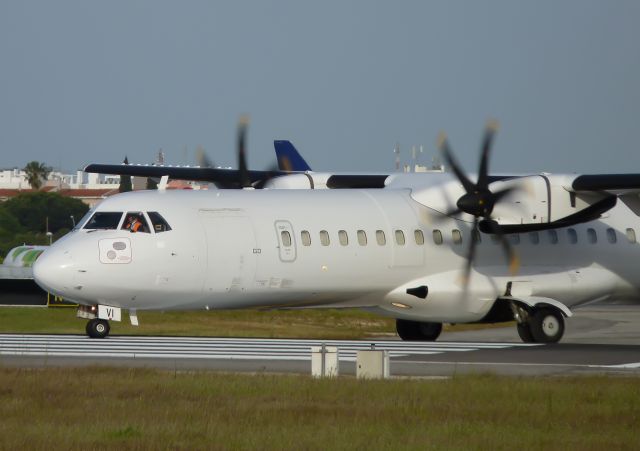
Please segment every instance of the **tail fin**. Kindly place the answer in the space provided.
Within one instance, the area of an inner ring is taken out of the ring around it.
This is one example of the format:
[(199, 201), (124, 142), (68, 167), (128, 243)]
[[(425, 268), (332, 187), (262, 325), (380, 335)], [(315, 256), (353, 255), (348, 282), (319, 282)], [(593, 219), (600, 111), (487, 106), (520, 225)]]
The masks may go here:
[(299, 153), (290, 141), (286, 140), (274, 140), (274, 146), (277, 158), (279, 169), (283, 171), (311, 171), (311, 168)]

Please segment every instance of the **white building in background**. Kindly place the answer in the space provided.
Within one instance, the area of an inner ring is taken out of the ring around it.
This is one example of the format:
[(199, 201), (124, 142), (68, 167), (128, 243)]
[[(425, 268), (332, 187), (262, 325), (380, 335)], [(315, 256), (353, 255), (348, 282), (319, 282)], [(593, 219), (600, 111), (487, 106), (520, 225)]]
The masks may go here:
[[(120, 176), (116, 175), (107, 175), (88, 173), (81, 171), (77, 171), (76, 174), (64, 174), (61, 172), (53, 171), (48, 176), (44, 186), (56, 189), (107, 189), (119, 186), (120, 180)], [(24, 190), (31, 189), (30, 185), (27, 181), (26, 173), (20, 169), (15, 168), (11, 169), (0, 170), (0, 189), (11, 189)]]
[(26, 175), (23, 170), (15, 169), (9, 169), (0, 171), (0, 188), (13, 189), (29, 189), (30, 187), (26, 180)]

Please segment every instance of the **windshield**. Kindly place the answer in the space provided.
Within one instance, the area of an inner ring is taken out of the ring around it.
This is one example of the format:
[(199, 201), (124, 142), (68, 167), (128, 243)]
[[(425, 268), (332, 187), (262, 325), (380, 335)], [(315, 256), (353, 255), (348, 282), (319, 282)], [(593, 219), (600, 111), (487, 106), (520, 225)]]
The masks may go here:
[(150, 233), (150, 230), (142, 212), (128, 212), (121, 228), (121, 229), (130, 231), (136, 233), (134, 232)]
[(123, 214), (122, 212), (96, 212), (86, 224), (82, 229), (88, 230), (105, 229), (117, 229), (117, 227)]
[(73, 230), (77, 230), (82, 228), (89, 219), (94, 213), (95, 211), (95, 207), (94, 209), (90, 209), (75, 225), (73, 229)]
[(148, 215), (153, 225), (155, 232), (158, 233), (172, 230), (171, 228), (164, 218), (157, 212), (147, 212)]

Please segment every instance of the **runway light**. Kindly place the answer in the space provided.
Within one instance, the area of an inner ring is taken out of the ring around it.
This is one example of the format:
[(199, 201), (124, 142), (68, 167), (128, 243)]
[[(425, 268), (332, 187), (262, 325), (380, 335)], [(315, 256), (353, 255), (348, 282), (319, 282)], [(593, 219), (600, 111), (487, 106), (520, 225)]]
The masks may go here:
[(398, 308), (404, 309), (408, 309), (413, 308), (410, 306), (402, 303), (396, 302), (392, 302), (391, 305)]

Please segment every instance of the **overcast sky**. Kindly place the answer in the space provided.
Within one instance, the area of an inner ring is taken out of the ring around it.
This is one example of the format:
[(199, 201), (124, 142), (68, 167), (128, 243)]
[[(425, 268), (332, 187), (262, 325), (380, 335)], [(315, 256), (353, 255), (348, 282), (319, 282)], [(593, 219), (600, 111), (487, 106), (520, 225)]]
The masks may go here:
[(393, 145), (400, 142), (402, 159), (408, 162), (411, 144), (425, 144), (425, 162), (434, 155), (438, 131), (445, 130), (462, 163), (471, 172), (476, 171), (478, 146), (486, 119), (498, 118), (501, 128), (493, 151), (492, 172), (640, 172), (640, 1), (511, 1), (297, 1), (158, 1), (57, 1), (1, 0), (0, 5), (0, 167), (21, 167), (33, 159), (71, 171), (91, 162), (118, 163), (127, 154), (131, 162), (151, 162), (161, 147), (169, 163), (193, 163), (196, 146), (202, 145), (216, 163), (235, 166), (235, 125), (241, 113), (250, 113), (249, 166), (258, 170), (273, 163), (273, 139), (291, 139), (315, 170), (385, 171), (394, 169)]

